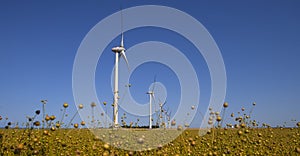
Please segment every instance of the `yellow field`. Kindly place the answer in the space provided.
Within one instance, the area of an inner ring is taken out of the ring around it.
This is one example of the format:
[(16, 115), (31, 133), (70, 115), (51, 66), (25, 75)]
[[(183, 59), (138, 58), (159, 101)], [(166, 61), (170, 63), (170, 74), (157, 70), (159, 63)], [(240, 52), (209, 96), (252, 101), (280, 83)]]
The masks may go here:
[[(300, 128), (263, 128), (259, 129), (243, 128), (238, 129), (210, 129), (207, 134), (203, 136), (198, 135), (198, 129), (192, 129), (186, 130), (174, 140), (164, 145), (156, 142), (157, 146), (154, 149), (142, 151), (124, 150), (123, 149), (131, 146), (133, 142), (142, 149), (148, 149), (153, 148), (148, 144), (156, 141), (158, 137), (167, 138), (171, 131), (178, 133), (173, 130), (163, 130), (159, 133), (149, 136), (142, 134), (132, 132), (138, 130), (133, 130), (129, 133), (116, 133), (111, 130), (102, 131), (103, 134), (95, 136), (92, 132), (87, 129), (59, 129), (52, 131), (49, 129), (45, 130), (29, 129), (0, 129), (0, 155), (296, 155), (300, 155)], [(107, 143), (102, 142), (106, 138), (111, 141)], [(122, 149), (116, 148), (121, 147)]]

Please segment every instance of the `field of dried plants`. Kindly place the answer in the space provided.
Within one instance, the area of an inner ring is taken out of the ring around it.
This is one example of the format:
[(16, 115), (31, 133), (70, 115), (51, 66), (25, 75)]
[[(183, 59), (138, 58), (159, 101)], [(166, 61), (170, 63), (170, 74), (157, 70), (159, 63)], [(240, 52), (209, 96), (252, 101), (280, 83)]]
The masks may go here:
[[(44, 107), (41, 107), (43, 111), (37, 110), (34, 116), (29, 118), (24, 128), (13, 126), (11, 122), (6, 122), (4, 127), (0, 129), (0, 155), (82, 155), (101, 155), (105, 156), (112, 155), (204, 155), (212, 155), (216, 156), (221, 155), (300, 155), (300, 122), (295, 122), (295, 126), (290, 128), (278, 127), (277, 128), (271, 127), (266, 124), (258, 125), (255, 120), (250, 120), (251, 109), (250, 113), (235, 117), (233, 113), (230, 116), (235, 119), (235, 124), (222, 124), (222, 118), (229, 103), (224, 103), (222, 112), (213, 112), (211, 109), (211, 116), (208, 122), (212, 124), (214, 119), (217, 122), (210, 129), (202, 130), (206, 135), (199, 135), (199, 129), (188, 128), (184, 130), (180, 125), (175, 128), (169, 129), (154, 129), (150, 131), (146, 129), (127, 128), (123, 130), (119, 129), (102, 128), (86, 129), (84, 120), (80, 123), (72, 123), (73, 117), (70, 121), (63, 124), (63, 118), (57, 121), (56, 117), (47, 115), (44, 111)], [(179, 136), (168, 142), (159, 142), (162, 140), (166, 140), (173, 135)], [(45, 120), (41, 121), (36, 120), (36, 116), (40, 115), (41, 112)], [(69, 104), (63, 104), (63, 108), (67, 108)], [(72, 128), (67, 127), (62, 125), (72, 125)], [(0, 116), (1, 121), (7, 120)], [(243, 107), (241, 111), (246, 111)], [(142, 132), (152, 132), (147, 134)], [(79, 105), (80, 110), (83, 106)], [(94, 107), (95, 103), (90, 106)], [(65, 110), (62, 111), (64, 116)], [(44, 100), (43, 106), (46, 104)], [(74, 116), (78, 113), (77, 111)]]

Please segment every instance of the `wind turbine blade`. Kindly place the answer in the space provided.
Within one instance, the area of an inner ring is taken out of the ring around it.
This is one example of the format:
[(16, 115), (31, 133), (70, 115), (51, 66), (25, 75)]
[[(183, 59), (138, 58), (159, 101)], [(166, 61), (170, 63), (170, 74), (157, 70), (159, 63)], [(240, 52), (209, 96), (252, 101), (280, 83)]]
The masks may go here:
[(161, 104), (161, 100), (162, 99), (158, 98), (159, 103)]
[(121, 45), (119, 46), (124, 47), (124, 40), (123, 33), (122, 31), (121, 40)]
[(154, 77), (154, 81), (153, 84), (154, 82), (152, 89), (152, 94), (155, 88), (156, 80), (156, 74)]
[(157, 110), (156, 106), (156, 102), (155, 97), (153, 93), (150, 94), (150, 95), (152, 99), (153, 103), (152, 102), (152, 107), (154, 104), (155, 108), (155, 112)]
[(167, 102), (168, 101), (165, 101), (162, 106), (163, 107)]
[(126, 56), (125, 51), (122, 51), (120, 54), (123, 58), (125, 61), (127, 65), (128, 70), (130, 71), (129, 64)]
[(171, 117), (172, 111), (173, 110), (170, 111), (168, 116)]
[(151, 96), (153, 100), (154, 104), (155, 102), (155, 97), (153, 93), (152, 92)]

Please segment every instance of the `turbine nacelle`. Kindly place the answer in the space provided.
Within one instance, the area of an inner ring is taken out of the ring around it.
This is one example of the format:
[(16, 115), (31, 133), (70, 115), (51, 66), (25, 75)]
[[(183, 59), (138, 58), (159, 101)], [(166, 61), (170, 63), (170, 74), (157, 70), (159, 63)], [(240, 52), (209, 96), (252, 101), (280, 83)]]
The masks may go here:
[(113, 46), (112, 51), (116, 53), (121, 53), (121, 52), (126, 50), (124, 47), (120, 46), (116, 47), (114, 47)]
[(154, 92), (153, 91), (149, 91), (145, 94), (154, 94)]

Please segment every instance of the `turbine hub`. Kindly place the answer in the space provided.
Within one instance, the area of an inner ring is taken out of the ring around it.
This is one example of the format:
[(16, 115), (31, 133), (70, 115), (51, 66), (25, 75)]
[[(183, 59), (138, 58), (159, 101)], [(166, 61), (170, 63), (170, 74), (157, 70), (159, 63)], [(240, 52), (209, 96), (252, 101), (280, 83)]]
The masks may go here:
[(117, 46), (119, 47), (114, 47), (113, 46), (112, 51), (116, 53), (121, 53), (119, 52), (125, 51), (125, 48), (121, 46)]

